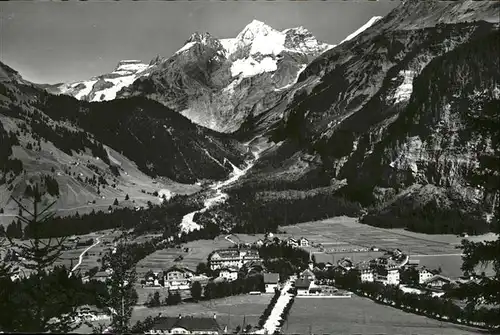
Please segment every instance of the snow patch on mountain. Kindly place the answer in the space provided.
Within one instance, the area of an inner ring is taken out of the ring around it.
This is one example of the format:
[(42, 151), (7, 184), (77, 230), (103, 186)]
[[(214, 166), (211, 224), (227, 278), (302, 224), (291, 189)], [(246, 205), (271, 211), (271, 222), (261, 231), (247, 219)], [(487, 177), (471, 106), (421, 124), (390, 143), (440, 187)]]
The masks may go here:
[(185, 44), (182, 48), (178, 50), (175, 54), (179, 54), (189, 49), (195, 45), (197, 43), (195, 42), (189, 42)]
[(358, 29), (349, 35), (343, 40), (338, 44), (341, 44), (354, 38), (369, 28), (374, 24), (381, 19), (382, 19), (382, 16), (374, 16), (366, 23)]
[(231, 73), (233, 77), (241, 74), (242, 77), (250, 77), (265, 72), (272, 72), (277, 70), (277, 62), (273, 58), (267, 57), (263, 58), (260, 62), (255, 60), (252, 56), (244, 59), (239, 59), (234, 62), (231, 67)]
[(394, 94), (395, 103), (399, 103), (405, 101), (409, 99), (411, 95), (413, 87), (412, 83), (414, 78), (417, 74), (415, 71), (409, 70), (404, 70), (399, 73), (400, 76), (403, 76), (403, 82), (397, 88)]
[[(109, 79), (106, 79), (106, 81), (110, 82), (114, 85), (112, 87), (96, 92), (95, 97), (91, 101), (103, 101), (111, 100), (115, 98), (117, 93), (123, 88), (130, 85), (134, 82), (137, 77), (134, 74), (129, 76), (121, 77)], [(102, 95), (104, 97), (101, 99)]]

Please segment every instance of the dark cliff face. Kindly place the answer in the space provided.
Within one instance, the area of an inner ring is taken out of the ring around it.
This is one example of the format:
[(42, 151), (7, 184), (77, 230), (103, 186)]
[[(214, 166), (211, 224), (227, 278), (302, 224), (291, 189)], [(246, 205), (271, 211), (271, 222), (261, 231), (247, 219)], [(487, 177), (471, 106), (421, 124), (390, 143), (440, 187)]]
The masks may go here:
[[(262, 184), (262, 180), (317, 187), (329, 182), (342, 181), (348, 183), (341, 192), (371, 208), (371, 218), (399, 206), (422, 209), (430, 202), (434, 207), (457, 208), (479, 221), (487, 218), (498, 194), (495, 189), (476, 185), (487, 169), (482, 165), (494, 151), (495, 141), (484, 128), (477, 128), (467, 113), (475, 114), (480, 120), (493, 111), (497, 103), (499, 89), (492, 78), (498, 77), (498, 51), (496, 47), (480, 48), (481, 43), (498, 43), (498, 24), (481, 20), (498, 17), (500, 8), (497, 4), (472, 2), (445, 3), (407, 1), (358, 37), (326, 52), (311, 63), (301, 74), (298, 81), (276, 106), (245, 125), (250, 129), (266, 123), (274, 125), (267, 134), (281, 145), (266, 153), (246, 181)], [(466, 58), (478, 66), (467, 66)], [(400, 226), (406, 224), (400, 221), (393, 224)], [(414, 13), (420, 13), (419, 21)]]

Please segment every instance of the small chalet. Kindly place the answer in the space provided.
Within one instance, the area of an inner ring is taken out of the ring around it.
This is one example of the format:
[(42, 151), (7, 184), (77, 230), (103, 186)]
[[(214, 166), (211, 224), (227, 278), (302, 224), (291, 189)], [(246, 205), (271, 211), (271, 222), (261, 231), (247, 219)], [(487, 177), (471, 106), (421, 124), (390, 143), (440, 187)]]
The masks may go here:
[(337, 264), (338, 264), (338, 266), (342, 268), (347, 271), (348, 271), (353, 268), (353, 262), (348, 258), (343, 258), (339, 260)]
[(152, 326), (148, 334), (200, 334), (215, 335), (222, 334), (222, 330), (217, 321), (216, 316), (212, 317), (206, 317), (184, 316), (180, 315), (177, 317), (160, 317)]
[(158, 273), (155, 273), (151, 271), (148, 271), (145, 276), (145, 282), (146, 286), (162, 286), (161, 284), (162, 274)]
[(237, 268), (233, 267), (227, 267), (222, 269), (221, 269), (219, 273), (219, 277), (224, 278), (229, 281), (233, 281), (237, 279), (239, 270)]
[(297, 294), (300, 295), (307, 295), (309, 294), (309, 290), (312, 282), (308, 279), (302, 278), (300, 278), (295, 281), (295, 287), (297, 290)]
[(104, 271), (98, 271), (92, 278), (93, 280), (102, 281), (100, 282), (105, 282), (109, 279), (110, 275), (108, 272)]
[(194, 276), (194, 272), (187, 268), (178, 266), (174, 266), (163, 272), (164, 278), (164, 286), (172, 290), (188, 290), (190, 287), (191, 278)]
[(423, 284), (428, 281), (428, 280), (434, 276), (434, 273), (424, 267), (423, 267), (418, 271), (419, 273), (419, 284)]
[(253, 243), (255, 244), (255, 245), (259, 247), (263, 246), (264, 244), (264, 240), (260, 239), (259, 239)]
[(303, 279), (307, 279), (311, 281), (314, 281), (316, 278), (315, 274), (309, 269), (307, 269), (300, 273), (299, 278)]
[(435, 275), (429, 279), (424, 283), (427, 288), (434, 289), (442, 289), (444, 285), (448, 284), (452, 284), (453, 282), (451, 279), (441, 275)]
[(309, 247), (310, 245), (309, 240), (303, 237), (301, 237), (298, 241), (298, 242), (300, 246), (300, 247), (304, 248), (305, 247)]
[(299, 243), (295, 238), (289, 237), (291, 238), (288, 238), (286, 242), (288, 246), (294, 247), (295, 248), (299, 247)]
[(375, 280), (384, 284), (389, 285), (399, 285), (400, 281), (400, 274), (398, 269), (377, 268), (376, 272), (376, 276)]
[(263, 277), (264, 279), (265, 289), (266, 293), (274, 293), (278, 286), (279, 280), (279, 274), (277, 273), (265, 273)]

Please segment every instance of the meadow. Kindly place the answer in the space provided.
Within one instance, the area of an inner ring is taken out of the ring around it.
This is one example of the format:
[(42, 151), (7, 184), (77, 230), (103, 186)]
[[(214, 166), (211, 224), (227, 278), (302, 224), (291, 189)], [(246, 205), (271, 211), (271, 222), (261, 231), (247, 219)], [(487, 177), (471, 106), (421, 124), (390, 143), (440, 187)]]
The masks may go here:
[[(228, 240), (224, 234), (212, 240), (202, 240), (192, 241), (184, 244), (179, 248), (171, 248), (156, 251), (146, 257), (137, 264), (137, 270), (139, 274), (145, 274), (148, 270), (157, 271), (165, 270), (174, 265), (186, 267), (194, 271), (200, 262), (206, 262), (209, 255), (212, 251), (229, 247), (234, 246), (233, 242), (238, 243), (250, 243), (262, 237), (261, 235), (257, 236), (240, 234), (236, 235), (228, 235)], [(180, 256), (182, 256), (182, 260), (178, 261), (174, 260)], [(188, 252), (184, 252), (184, 248), (188, 248)]]
[(409, 313), (387, 306), (375, 303), (369, 299), (354, 296), (349, 299), (296, 299), (290, 312), (287, 322), (283, 325), (282, 329), (285, 334), (308, 334), (312, 332), (318, 334), (399, 334), (404, 335), (416, 334), (423, 335), (480, 334), (479, 330), (449, 323), (445, 323), (422, 316)]
[[(377, 247), (381, 249), (392, 249), (397, 248), (410, 255), (410, 259), (419, 260), (421, 265), (434, 269), (441, 268), (444, 275), (454, 278), (462, 275), (461, 267), (462, 263), (461, 249), (457, 249), (463, 237), (448, 234), (434, 235), (410, 232), (402, 229), (391, 229), (379, 228), (359, 223), (357, 218), (341, 217), (336, 217), (318, 221), (308, 222), (290, 226), (281, 227), (280, 230), (297, 238), (303, 236), (315, 244), (322, 244), (326, 252), (320, 252), (318, 248), (311, 248), (317, 262), (335, 262), (344, 257), (349, 257), (356, 262), (368, 260), (380, 256), (383, 252), (355, 252), (354, 249)], [(472, 236), (464, 239), (474, 241), (490, 240), (497, 237), (493, 234), (486, 234), (481, 236)], [(329, 249), (337, 248), (339, 246), (348, 250), (341, 252), (328, 252)], [(490, 265), (483, 270), (487, 273), (491, 273), (492, 269)]]
[[(131, 319), (131, 325), (143, 320), (150, 316), (155, 317), (160, 313), (164, 316), (177, 316), (181, 314), (184, 316), (200, 316), (213, 317), (215, 314), (219, 324), (223, 329), (227, 326), (228, 330), (232, 332), (236, 327), (245, 324), (257, 325), (259, 318), (271, 299), (271, 295), (244, 295), (212, 300), (207, 302), (191, 303), (185, 303), (174, 306), (165, 306), (153, 308), (149, 308), (142, 306), (135, 307)], [(79, 333), (89, 333), (90, 327), (83, 326), (74, 332)], [(100, 321), (100, 323), (109, 324), (109, 321)]]

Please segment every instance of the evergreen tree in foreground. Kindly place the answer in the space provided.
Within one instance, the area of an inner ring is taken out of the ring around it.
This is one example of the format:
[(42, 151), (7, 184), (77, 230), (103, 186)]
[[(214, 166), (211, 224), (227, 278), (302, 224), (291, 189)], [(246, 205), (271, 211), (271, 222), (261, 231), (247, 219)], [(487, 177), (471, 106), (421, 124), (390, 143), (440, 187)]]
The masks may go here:
[[(114, 334), (123, 334), (131, 331), (130, 322), (132, 311), (138, 300), (138, 296), (134, 286), (137, 279), (136, 266), (136, 261), (134, 258), (129, 246), (121, 241), (117, 246), (115, 251), (109, 253), (106, 257), (108, 262), (108, 266), (112, 271), (111, 277), (108, 284), (109, 300), (102, 303), (107, 307), (111, 319), (111, 323), (109, 327)], [(100, 325), (92, 328), (95, 333), (102, 333), (104, 326)]]
[[(46, 206), (42, 206), (42, 193), (36, 184), (30, 198), (32, 205), (31, 209), (12, 197), (11, 198), (19, 207), (18, 221), (25, 224), (31, 235), (28, 243), (21, 243), (8, 234), (8, 230), (5, 235), (9, 242), (11, 249), (16, 250), (23, 256), (22, 260), (18, 260), (18, 264), (21, 270), (28, 278), (14, 285), (16, 291), (9, 302), (11, 305), (5, 307), (10, 309), (0, 313), (16, 310), (10, 319), (9, 331), (20, 332), (34, 332), (38, 333), (51, 332), (68, 332), (79, 326), (73, 321), (76, 314), (76, 307), (69, 295), (62, 299), (60, 289), (65, 283), (47, 283), (48, 272), (53, 271), (55, 263), (62, 254), (65, 238), (48, 239), (44, 240), (40, 237), (45, 226), (55, 214), (52, 210), (55, 201)], [(60, 280), (66, 280), (70, 275), (65, 272), (65, 277)]]

